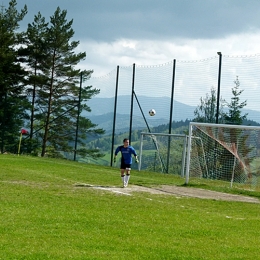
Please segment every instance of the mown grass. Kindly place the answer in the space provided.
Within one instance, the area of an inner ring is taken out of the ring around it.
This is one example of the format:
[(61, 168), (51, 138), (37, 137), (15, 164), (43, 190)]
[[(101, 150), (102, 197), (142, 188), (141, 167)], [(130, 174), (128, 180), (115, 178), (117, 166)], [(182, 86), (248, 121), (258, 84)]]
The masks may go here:
[[(1, 214), (0, 235), (0, 259), (130, 259), (258, 259), (260, 252), (259, 246), (260, 204), (199, 199), (165, 195), (155, 195), (148, 193), (135, 193), (131, 196), (126, 196), (86, 187), (80, 184), (87, 184), (107, 186), (121, 186), (121, 181), (118, 169), (78, 163), (70, 161), (6, 155), (0, 155), (0, 162), (1, 171), (0, 178), (0, 210)], [(163, 184), (174, 185), (183, 185), (183, 179), (174, 176), (149, 172), (143, 172), (133, 171), (130, 182), (137, 185), (150, 186)], [(252, 192), (251, 196), (258, 195)]]

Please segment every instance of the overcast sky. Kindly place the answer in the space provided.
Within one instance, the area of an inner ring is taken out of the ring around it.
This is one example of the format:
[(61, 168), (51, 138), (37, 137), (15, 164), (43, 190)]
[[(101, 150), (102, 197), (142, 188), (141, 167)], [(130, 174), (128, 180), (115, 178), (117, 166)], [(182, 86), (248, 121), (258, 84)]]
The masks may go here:
[[(40, 11), (48, 22), (50, 16), (54, 13), (57, 7), (67, 11), (68, 20), (73, 19), (73, 28), (75, 32), (74, 40), (80, 40), (80, 51), (86, 51), (87, 59), (80, 64), (81, 68), (94, 70), (94, 77), (105, 75), (119, 66), (131, 66), (134, 62), (138, 65), (154, 65), (167, 63), (173, 59), (187, 61), (204, 59), (217, 56), (217, 52), (221, 51), (223, 55), (247, 55), (259, 53), (260, 41), (260, 0), (17, 0), (18, 11), (26, 4), (29, 11), (21, 25), (25, 29), (28, 23), (32, 23), (34, 16)], [(8, 6), (9, 0), (1, 0), (2, 5)]]

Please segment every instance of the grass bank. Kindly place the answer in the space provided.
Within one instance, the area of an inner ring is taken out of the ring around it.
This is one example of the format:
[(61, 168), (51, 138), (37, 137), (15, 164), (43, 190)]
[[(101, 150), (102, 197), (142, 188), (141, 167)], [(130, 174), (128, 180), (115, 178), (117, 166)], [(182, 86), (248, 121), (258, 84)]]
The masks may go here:
[[(182, 197), (159, 195), (135, 192), (132, 197), (111, 193), (106, 191), (83, 187), (77, 184), (86, 184), (109, 186), (121, 186), (119, 170), (115, 168), (84, 164), (62, 160), (6, 155), (0, 155), (0, 204), (1, 219), (0, 230), (0, 259), (102, 259), (232, 259), (258, 259), (260, 253), (259, 244), (260, 204), (210, 200)], [(183, 180), (175, 176), (148, 172), (141, 172), (133, 171), (130, 182), (137, 185), (150, 186), (157, 184), (182, 185)]]

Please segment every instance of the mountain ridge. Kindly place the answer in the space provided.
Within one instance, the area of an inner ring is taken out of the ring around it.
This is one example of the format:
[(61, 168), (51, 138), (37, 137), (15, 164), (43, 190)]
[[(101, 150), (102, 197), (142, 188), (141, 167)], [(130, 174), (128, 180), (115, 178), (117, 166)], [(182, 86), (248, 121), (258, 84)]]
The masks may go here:
[[(132, 124), (133, 129), (138, 129), (147, 128), (146, 121), (149, 127), (154, 127), (160, 125), (169, 123), (170, 115), (170, 103), (171, 99), (168, 97), (152, 97), (140, 96), (137, 103), (135, 98), (134, 101)], [(87, 105), (91, 108), (91, 112), (84, 113), (83, 115), (89, 118), (93, 123), (98, 125), (99, 128), (103, 128), (108, 132), (112, 131), (113, 124), (114, 110), (115, 98), (102, 98), (94, 97), (87, 102)], [(118, 96), (117, 100), (116, 115), (116, 130), (119, 131), (129, 130), (130, 118), (131, 96), (126, 95), (124, 96)], [(195, 106), (190, 106), (174, 100), (173, 109), (172, 121), (179, 121), (192, 120), (194, 117)], [(260, 112), (255, 110), (242, 109), (242, 113), (248, 114), (247, 118), (260, 124)], [(156, 115), (152, 117), (147, 112), (152, 108), (156, 109)]]

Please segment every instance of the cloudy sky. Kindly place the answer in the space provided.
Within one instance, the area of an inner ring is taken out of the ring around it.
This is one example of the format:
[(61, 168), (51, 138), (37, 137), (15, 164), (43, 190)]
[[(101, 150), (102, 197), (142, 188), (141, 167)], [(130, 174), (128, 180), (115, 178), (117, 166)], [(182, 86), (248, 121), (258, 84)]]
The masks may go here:
[[(67, 20), (73, 19), (73, 28), (75, 32), (74, 40), (80, 40), (80, 51), (85, 51), (87, 55), (86, 60), (80, 64), (85, 69), (93, 69), (95, 77), (105, 75), (115, 69), (117, 65), (122, 66), (131, 66), (134, 62), (138, 65), (154, 65), (166, 63), (174, 59), (184, 61), (199, 60), (217, 56), (217, 52), (221, 51), (223, 55), (247, 55), (259, 53), (260, 33), (260, 0), (254, 0), (126, 0), (17, 0), (19, 10), (26, 4), (29, 12), (20, 26), (26, 28), (27, 24), (32, 22), (35, 14), (39, 12), (49, 21), (49, 17), (53, 14), (58, 6), (63, 10), (67, 10)], [(2, 0), (2, 5), (7, 7), (9, 0)]]

